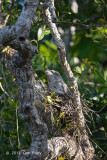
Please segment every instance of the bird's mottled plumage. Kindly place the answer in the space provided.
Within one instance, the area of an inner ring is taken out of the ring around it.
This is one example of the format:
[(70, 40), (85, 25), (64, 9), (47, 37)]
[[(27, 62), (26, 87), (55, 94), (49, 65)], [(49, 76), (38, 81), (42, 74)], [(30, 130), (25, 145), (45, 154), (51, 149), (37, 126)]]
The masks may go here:
[(52, 70), (48, 70), (48, 68), (45, 72), (46, 75), (48, 80), (48, 85), (51, 92), (55, 91), (56, 94), (62, 95), (67, 94), (71, 94), (70, 91), (70, 90), (63, 80), (60, 74), (59, 73), (59, 72)]

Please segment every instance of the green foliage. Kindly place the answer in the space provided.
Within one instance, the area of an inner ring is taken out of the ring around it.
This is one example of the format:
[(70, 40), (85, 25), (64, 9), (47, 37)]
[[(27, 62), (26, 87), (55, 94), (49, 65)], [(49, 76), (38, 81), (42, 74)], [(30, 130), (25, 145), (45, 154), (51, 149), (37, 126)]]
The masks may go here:
[(45, 35), (46, 35), (50, 34), (50, 30), (48, 29), (46, 29), (45, 25), (43, 29), (42, 27), (38, 29), (38, 41), (43, 39)]
[[(75, 74), (78, 78), (79, 89), (81, 94), (81, 97), (86, 100), (86, 104), (91, 110), (88, 114), (88, 112), (84, 112), (86, 113), (86, 117), (87, 123), (91, 131), (92, 135), (91, 139), (95, 142), (94, 144), (96, 149), (99, 154), (100, 158), (104, 158), (106, 153), (107, 135), (107, 74), (105, 78), (104, 74), (105, 76), (105, 70), (103, 70), (102, 66), (100, 63), (93, 61), (88, 61), (88, 59), (83, 59), (81, 63), (76, 67), (74, 68)], [(102, 149), (102, 150), (98, 148), (101, 147)], [(87, 110), (88, 111), (88, 107)]]
[(99, 0), (94, 0), (96, 4), (97, 3), (101, 3), (103, 1)]
[(65, 155), (63, 158), (62, 156), (57, 159), (59, 160), (65, 160), (66, 159)]
[[(17, 159), (18, 153), (18, 151), (24, 148), (28, 148), (30, 142), (30, 138), (28, 130), (25, 124), (24, 125), (22, 121), (20, 121), (18, 115), (17, 110), (19, 106), (19, 102), (18, 95), (19, 95), (17, 85), (15, 82), (15, 81), (14, 77), (12, 77), (10, 72), (5, 68), (3, 63), (0, 62), (0, 85), (1, 83), (0, 88), (0, 125), (0, 159), (6, 159), (4, 160), (12, 159), (10, 160)], [(17, 150), (17, 154), (16, 152)]]

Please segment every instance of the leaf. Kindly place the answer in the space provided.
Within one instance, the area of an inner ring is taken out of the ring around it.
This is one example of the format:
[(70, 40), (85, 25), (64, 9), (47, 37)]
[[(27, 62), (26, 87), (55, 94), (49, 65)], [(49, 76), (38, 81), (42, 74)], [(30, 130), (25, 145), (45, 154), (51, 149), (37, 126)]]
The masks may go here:
[(65, 112), (62, 112), (59, 117), (60, 119), (62, 117)]
[(75, 73), (76, 72), (81, 74), (82, 72), (80, 67), (78, 65), (75, 69)]
[(98, 23), (105, 24), (106, 24), (106, 23), (105, 19), (100, 18), (99, 20), (98, 18)]
[(49, 29), (45, 29), (47, 30), (44, 30), (44, 35), (46, 35), (50, 34), (50, 30)]
[(38, 41), (43, 39), (45, 35), (46, 35), (50, 34), (50, 30), (49, 29), (45, 29), (45, 25), (44, 28), (39, 28), (38, 31)]
[(16, 104), (12, 99), (8, 98), (9, 104), (15, 106), (16, 106)]
[(55, 99), (56, 102), (63, 102), (59, 99)]
[(54, 90), (51, 94), (51, 98), (52, 97), (55, 95), (55, 91)]
[(44, 37), (43, 29), (41, 28), (38, 29), (38, 35), (37, 33), (38, 37), (38, 41), (42, 40)]
[(101, 3), (101, 0), (94, 0), (96, 4), (97, 3)]
[(50, 104), (53, 104), (52, 98), (50, 96), (46, 96), (47, 100)]
[(57, 159), (59, 160), (65, 160), (65, 157), (62, 157), (62, 156)]
[(6, 47), (1, 51), (4, 52), (8, 51), (9, 47), (8, 45), (7, 47)]
[(66, 22), (71, 22), (71, 19), (66, 19)]
[(69, 12), (67, 13), (70, 15), (73, 13)]

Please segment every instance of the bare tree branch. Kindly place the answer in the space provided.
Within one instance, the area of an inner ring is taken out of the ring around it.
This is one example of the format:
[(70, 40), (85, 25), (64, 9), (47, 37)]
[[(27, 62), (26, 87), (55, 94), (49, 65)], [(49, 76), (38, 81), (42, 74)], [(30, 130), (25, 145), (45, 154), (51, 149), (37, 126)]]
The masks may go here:
[[(43, 5), (43, 10), (46, 17), (46, 21), (48, 22), (48, 25), (53, 36), (53, 38), (57, 47), (59, 52), (59, 56), (62, 67), (69, 81), (73, 95), (74, 103), (75, 106), (78, 111), (79, 114), (79, 111), (81, 116), (82, 114), (81, 103), (80, 98), (80, 94), (78, 90), (78, 86), (75, 78), (67, 61), (66, 57), (66, 53), (65, 46), (57, 29), (56, 24), (52, 22), (51, 14), (48, 7), (46, 9)], [(86, 122), (83, 122), (79, 121), (80, 124), (78, 125), (81, 126), (83, 129), (84, 127), (84, 123)]]
[(25, 0), (24, 3), (23, 9), (20, 16), (19, 17), (16, 23), (17, 24), (15, 24), (11, 26), (7, 26), (0, 30), (0, 44), (4, 46), (10, 45), (13, 49), (15, 49), (21, 53), (25, 53), (27, 57), (27, 54), (31, 53), (31, 55), (35, 53), (37, 53), (37, 48), (33, 46), (32, 45), (28, 39), (27, 41), (27, 39), (29, 35), (31, 26), (31, 22), (32, 20), (38, 5), (38, 0), (37, 1), (31, 0), (33, 1)]
[(10, 11), (12, 11), (13, 7), (15, 3), (15, 0), (12, 0), (11, 6), (9, 10)]
[(0, 29), (4, 27), (5, 27), (6, 24), (9, 18), (9, 15), (6, 16), (4, 20), (3, 21), (2, 12), (2, 6), (3, 2), (4, 1), (0, 0)]
[[(69, 81), (70, 87), (71, 85), (72, 97), (73, 103), (75, 107), (75, 110), (77, 114), (77, 122), (76, 122), (80, 132), (81, 137), (80, 144), (84, 143), (85, 140), (85, 142), (88, 147), (83, 147), (83, 154), (85, 150), (86, 158), (90, 152), (91, 151), (92, 153), (90, 155), (91, 158), (93, 155), (93, 148), (90, 143), (87, 135), (84, 115), (83, 115), (81, 102), (80, 98), (80, 94), (78, 89), (78, 85), (69, 64), (68, 63), (66, 57), (66, 53), (65, 46), (62, 40), (55, 23), (53, 23), (54, 15), (52, 12), (52, 9), (51, 9), (50, 10), (50, 6), (54, 8), (53, 4), (51, 3), (50, 5), (48, 3), (44, 3), (43, 5), (42, 3), (43, 12), (45, 16), (46, 21), (48, 22), (48, 26), (50, 30), (54, 40), (59, 52), (59, 58), (63, 69)], [(53, 2), (54, 4), (54, 1)]]

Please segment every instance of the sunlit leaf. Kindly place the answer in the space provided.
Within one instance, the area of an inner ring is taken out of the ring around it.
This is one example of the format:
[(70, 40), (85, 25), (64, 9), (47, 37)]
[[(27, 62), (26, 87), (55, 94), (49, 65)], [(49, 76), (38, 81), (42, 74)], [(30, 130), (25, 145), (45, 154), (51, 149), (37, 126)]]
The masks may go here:
[(98, 23), (105, 24), (106, 24), (106, 23), (105, 19), (100, 18), (98, 21)]
[(46, 35), (50, 34), (50, 30), (49, 29), (45, 29), (47, 30), (44, 30), (44, 35)]
[(39, 28), (38, 31), (38, 41), (42, 40), (44, 37), (44, 33), (42, 28)]
[(75, 72), (82, 74), (80, 73), (82, 72), (80, 67), (78, 65), (75, 69)]
[(55, 95), (55, 91), (54, 90), (51, 94), (51, 98), (52, 97)]
[(9, 104), (14, 105), (12, 106), (16, 106), (16, 104), (12, 99), (8, 98)]
[(94, 0), (96, 4), (97, 3), (101, 3), (101, 0)]

